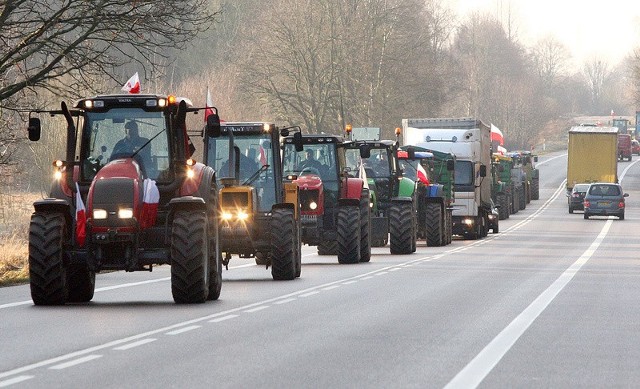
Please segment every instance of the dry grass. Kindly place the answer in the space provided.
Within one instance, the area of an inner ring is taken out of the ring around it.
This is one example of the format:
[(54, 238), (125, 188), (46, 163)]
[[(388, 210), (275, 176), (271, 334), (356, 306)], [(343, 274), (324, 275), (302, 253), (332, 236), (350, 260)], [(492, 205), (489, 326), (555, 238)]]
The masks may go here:
[(0, 286), (5, 286), (28, 282), (28, 232), (30, 217), (33, 210), (33, 202), (41, 198), (40, 194), (24, 193), (0, 193)]

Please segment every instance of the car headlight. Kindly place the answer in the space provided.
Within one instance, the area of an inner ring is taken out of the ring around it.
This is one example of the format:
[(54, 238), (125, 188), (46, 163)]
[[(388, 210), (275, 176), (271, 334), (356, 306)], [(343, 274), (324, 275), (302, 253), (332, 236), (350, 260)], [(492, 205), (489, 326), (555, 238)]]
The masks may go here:
[(316, 202), (315, 201), (311, 201), (309, 204), (309, 208), (312, 210), (316, 210), (318, 206)]
[(106, 219), (107, 217), (107, 211), (103, 209), (94, 209), (93, 212), (93, 219), (99, 220), (100, 219)]
[(118, 209), (118, 218), (123, 219), (128, 219), (133, 218), (133, 209), (129, 208)]

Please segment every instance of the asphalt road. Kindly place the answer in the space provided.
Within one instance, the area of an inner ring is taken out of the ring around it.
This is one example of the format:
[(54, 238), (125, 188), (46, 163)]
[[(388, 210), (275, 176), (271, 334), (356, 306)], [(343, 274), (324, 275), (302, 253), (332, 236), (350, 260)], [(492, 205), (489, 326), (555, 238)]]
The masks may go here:
[(36, 307), (31, 303), (28, 285), (0, 288), (0, 387), (67, 388), (75, 387), (126, 388), (191, 387), (339, 388), (344, 387), (494, 388), (551, 387), (636, 387), (640, 381), (640, 308), (640, 264), (637, 234), (640, 225), (640, 158), (618, 164), (623, 186), (628, 194), (626, 220), (599, 218), (584, 220), (581, 213), (568, 214), (563, 182), (566, 176), (566, 153), (540, 157), (541, 182), (540, 199), (532, 201), (526, 209), (500, 222), (500, 232), (478, 241), (455, 240), (450, 246), (435, 248), (421, 242), (413, 255), (390, 255), (388, 248), (375, 248), (370, 264), (339, 265), (335, 257), (317, 256), (314, 248), (305, 247), (301, 279), (274, 283), (268, 270), (245, 259), (234, 259), (225, 273), (220, 300), (200, 305), (175, 305), (171, 297), (168, 267), (158, 267), (151, 273), (111, 273), (98, 275), (96, 292), (92, 303), (57, 307)]

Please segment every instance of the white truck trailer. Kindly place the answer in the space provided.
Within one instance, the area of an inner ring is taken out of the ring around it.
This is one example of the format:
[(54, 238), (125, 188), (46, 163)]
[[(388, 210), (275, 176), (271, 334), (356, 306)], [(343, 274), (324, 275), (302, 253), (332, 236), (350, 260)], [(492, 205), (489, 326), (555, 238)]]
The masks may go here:
[(432, 150), (454, 154), (456, 158), (454, 183), (455, 193), (455, 201), (453, 205), (453, 234), (462, 236), (466, 238), (476, 239), (486, 236), (489, 228), (488, 216), (492, 211), (491, 198), (491, 190), (492, 180), (487, 175), (491, 165), (490, 127), (475, 118), (426, 118), (422, 119), (402, 119), (403, 135), (403, 144), (417, 146)]

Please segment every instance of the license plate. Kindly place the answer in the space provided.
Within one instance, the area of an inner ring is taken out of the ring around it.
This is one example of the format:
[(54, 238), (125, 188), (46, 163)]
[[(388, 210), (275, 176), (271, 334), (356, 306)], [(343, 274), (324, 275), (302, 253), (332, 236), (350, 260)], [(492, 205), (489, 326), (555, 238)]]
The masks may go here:
[(609, 201), (599, 201), (598, 204), (600, 206), (608, 206), (612, 203)]

